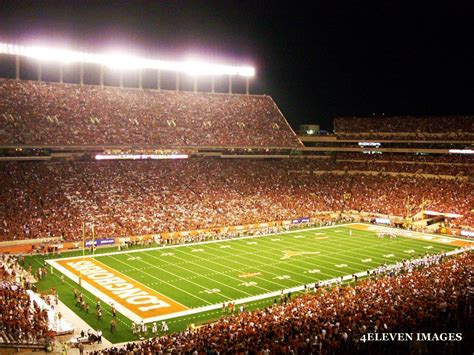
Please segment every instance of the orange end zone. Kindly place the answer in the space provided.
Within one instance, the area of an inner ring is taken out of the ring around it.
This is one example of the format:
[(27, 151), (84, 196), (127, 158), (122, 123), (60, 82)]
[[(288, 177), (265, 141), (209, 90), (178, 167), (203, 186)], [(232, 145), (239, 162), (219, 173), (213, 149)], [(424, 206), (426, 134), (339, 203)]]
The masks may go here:
[(81, 257), (73, 259), (55, 260), (59, 265), (80, 278), (104, 294), (142, 319), (150, 318), (186, 310), (190, 309), (160, 294), (152, 289), (92, 258), (84, 258)]

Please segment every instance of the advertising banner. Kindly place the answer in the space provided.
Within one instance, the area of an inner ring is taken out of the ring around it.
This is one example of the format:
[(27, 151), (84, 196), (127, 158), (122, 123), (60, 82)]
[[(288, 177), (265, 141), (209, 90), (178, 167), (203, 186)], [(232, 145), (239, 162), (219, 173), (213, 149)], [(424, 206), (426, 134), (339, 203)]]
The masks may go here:
[[(94, 240), (94, 244), (95, 246), (112, 245), (115, 243), (115, 239), (113, 238), (105, 238), (103, 239), (98, 239)], [(86, 247), (89, 247), (93, 245), (93, 241), (92, 240), (88, 240), (85, 244)]]
[(462, 230), (461, 230), (460, 234), (465, 237), (474, 238), (474, 231)]
[(376, 218), (375, 221), (375, 223), (379, 224), (383, 224), (390, 225), (390, 219), (384, 218)]
[(308, 217), (300, 217), (300, 218), (292, 220), (292, 224), (295, 224), (306, 223), (310, 221), (310, 218)]

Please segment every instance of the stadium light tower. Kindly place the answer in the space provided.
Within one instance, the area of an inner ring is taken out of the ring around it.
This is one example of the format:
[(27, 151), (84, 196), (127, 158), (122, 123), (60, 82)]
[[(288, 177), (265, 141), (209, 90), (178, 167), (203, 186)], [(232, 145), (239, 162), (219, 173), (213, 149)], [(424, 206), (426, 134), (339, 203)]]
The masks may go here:
[(16, 57), (16, 79), (20, 80), (20, 57), (32, 58), (38, 60), (38, 80), (42, 81), (42, 62), (55, 62), (60, 64), (60, 80), (62, 83), (63, 77), (63, 65), (70, 63), (80, 63), (80, 84), (84, 85), (84, 63), (92, 64), (96, 64), (100, 66), (100, 85), (104, 86), (104, 67), (115, 69), (119, 71), (120, 79), (120, 86), (123, 87), (123, 72), (127, 70), (137, 70), (139, 74), (139, 85), (142, 89), (142, 71), (145, 69), (153, 69), (158, 71), (158, 89), (161, 90), (161, 80), (160, 76), (162, 71), (170, 71), (176, 73), (176, 89), (179, 90), (180, 73), (195, 76), (194, 91), (197, 91), (197, 76), (210, 76), (212, 79), (212, 89), (214, 93), (214, 81), (217, 76), (229, 76), (229, 93), (232, 93), (232, 80), (234, 76), (238, 76), (246, 78), (246, 93), (249, 94), (249, 79), (255, 75), (255, 68), (248, 66), (234, 66), (208, 63), (196, 61), (166, 61), (155, 59), (148, 59), (122, 53), (98, 54), (94, 54), (50, 47), (34, 46), (22, 46), (5, 43), (0, 43), (0, 54), (12, 55)]

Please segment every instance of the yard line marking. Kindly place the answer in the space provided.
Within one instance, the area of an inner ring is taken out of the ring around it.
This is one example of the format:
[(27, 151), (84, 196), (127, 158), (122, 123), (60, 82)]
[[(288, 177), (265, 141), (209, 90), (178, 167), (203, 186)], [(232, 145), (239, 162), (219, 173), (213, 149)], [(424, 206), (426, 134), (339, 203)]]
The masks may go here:
[[(194, 298), (196, 298), (205, 303), (210, 305), (212, 303), (181, 288), (167, 282), (157, 277), (156, 276), (146, 272), (139, 268), (133, 266), (113, 256), (108, 256), (111, 258), (131, 268), (147, 275), (154, 279), (161, 281), (162, 281), (169, 286), (189, 295), (190, 296)], [(172, 273), (165, 269), (161, 269), (161, 271), (165, 272), (181, 279), (185, 279)], [(150, 264), (142, 260), (140, 260), (140, 262), (148, 264)], [(198, 284), (194, 283), (198, 287), (202, 288), (202, 286)]]
[[(367, 249), (367, 250), (376, 248), (380, 249), (381, 248), (389, 250), (394, 248), (398, 250), (403, 247), (403, 244), (407, 242), (418, 242), (417, 244), (424, 243), (418, 240), (403, 238), (399, 238), (394, 240), (390, 240), (389, 245), (386, 243), (384, 243), (385, 248), (379, 244), (373, 245), (373, 243), (368, 243), (365, 245), (372, 245), (372, 246), (360, 248), (353, 248), (346, 251), (351, 254), (355, 254), (355, 251), (361, 249)], [(349, 244), (353, 244), (351, 239), (345, 238), (344, 241), (345, 243), (349, 242)], [(355, 232), (363, 235), (365, 231), (360, 231), (356, 230)], [(349, 256), (351, 262), (356, 258)], [(391, 260), (387, 258), (381, 259), (383, 258), (376, 258), (383, 260)], [(328, 254), (324, 253), (322, 257), (323, 258)], [(360, 242), (360, 238), (357, 243), (358, 245)], [(331, 249), (331, 246), (326, 246), (330, 249)], [(443, 250), (442, 248), (438, 248), (439, 250)], [(353, 262), (354, 264), (358, 264), (357, 262)], [(371, 256), (374, 257), (373, 253)], [(335, 254), (331, 252), (330, 254)], [(330, 230), (327, 231), (330, 232)], [(359, 254), (361, 253), (356, 253)]]
[[(289, 271), (285, 268), (279, 267), (275, 265), (286, 265), (286, 261), (275, 262), (278, 258), (274, 254), (272, 258), (262, 255), (263, 250), (255, 251), (254, 249), (250, 249), (250, 250), (243, 254), (234, 255), (230, 254), (234, 257), (239, 256), (237, 257), (245, 259), (247, 263), (252, 263), (253, 259), (248, 258), (247, 256), (255, 256), (261, 259), (271, 260), (271, 263), (262, 263), (262, 267), (268, 266), (287, 272)], [(268, 247), (264, 252), (268, 254), (269, 253), (273, 254), (270, 250), (278, 251), (276, 254), (282, 251), (278, 248)], [(242, 245), (236, 245), (235, 249), (243, 251), (248, 249), (250, 247), (240, 244)], [(303, 276), (299, 273), (290, 271), (293, 274)], [(232, 262), (236, 262), (233, 257)], [(270, 245), (274, 245), (272, 243), (268, 242)], [(272, 273), (274, 276), (278, 274)], [(301, 268), (300, 266), (296, 268)], [(238, 263), (241, 264), (243, 263)]]
[(284, 255), (279, 259), (288, 259), (295, 256), (306, 255), (316, 255), (321, 253), (318, 251), (313, 252), (307, 251), (293, 252), (295, 251), (284, 251)]
[[(379, 245), (372, 246), (374, 245), (369, 241), (366, 245), (370, 245), (370, 247), (364, 248), (361, 249), (366, 249), (378, 248), (381, 246)], [(360, 249), (362, 248), (355, 248), (350, 250), (350, 254), (355, 254), (355, 249)], [(258, 250), (257, 252), (249, 253), (248, 252), (244, 255), (251, 254), (258, 254)], [(356, 243), (349, 243), (351, 244), (355, 244), (360, 245), (360, 240)], [(276, 250), (276, 248), (267, 248), (270, 250)], [(339, 253), (339, 249), (336, 253), (327, 253), (330, 254), (335, 254)], [(391, 243), (392, 245), (386, 247), (388, 248), (393, 246), (395, 244)], [(399, 244), (397, 241), (397, 245), (402, 243), (403, 242), (401, 239)], [(264, 239), (260, 240), (267, 242), (265, 243), (270, 243)], [(356, 258), (350, 257), (352, 260), (356, 260)], [(347, 244), (348, 239), (344, 239)], [(242, 244), (241, 247), (245, 247)], [(302, 257), (301, 259), (307, 259)], [(338, 259), (336, 258), (332, 258), (336, 260)], [(363, 232), (358, 232), (361, 233), (365, 233)], [(328, 248), (331, 249), (335, 249), (333, 248)], [(339, 236), (338, 239), (340, 238)], [(410, 241), (411, 243), (411, 238)]]
[[(67, 279), (63, 281), (72, 288), (71, 289), (75, 288), (77, 285), (71, 278), (70, 281)], [(83, 295), (85, 300), (86, 299), (92, 302), (92, 303), (96, 301), (97, 300), (90, 298), (86, 293)], [(130, 324), (128, 324), (123, 321), (118, 317), (117, 316), (117, 320), (125, 326), (129, 328)], [(44, 260), (51, 265), (54, 265), (55, 268), (57, 264), (55, 261), (49, 262), (52, 260)], [(43, 264), (36, 259), (32, 259), (33, 261), (41, 266), (43, 266)], [(62, 302), (65, 307), (67, 307), (71, 310), (65, 303), (60, 300), (61, 304)], [(105, 310), (106, 314), (111, 314), (111, 312), (106, 309)], [(126, 318), (127, 316), (121, 312), (118, 313), (122, 313)], [(55, 276), (58, 277), (58, 282), (59, 280), (59, 276)], [(65, 275), (68, 276), (69, 279), (69, 275)]]
[[(272, 258), (263, 256), (262, 254), (264, 253), (268, 254), (268, 253), (272, 254), (270, 251), (266, 250), (261, 250), (258, 256), (258, 257), (263, 258), (270, 260), (275, 260)], [(314, 264), (303, 261), (309, 257), (302, 256), (296, 260), (298, 261), (298, 262), (306, 264), (311, 266), (311, 267), (315, 265), (312, 265)], [(298, 268), (302, 270), (306, 270), (306, 268), (293, 263), (292, 266), (296, 268)], [(324, 257), (327, 257), (329, 253), (330, 254), (339, 254), (340, 250), (338, 248), (338, 251), (324, 254)], [(325, 268), (336, 272), (339, 273), (339, 271), (328, 267)], [(290, 241), (289, 241), (285, 244), (294, 246), (294, 244)], [(277, 250), (279, 249), (270, 247), (267, 249), (272, 250)], [(357, 264), (361, 266), (366, 267), (365, 265), (354, 262), (352, 263)], [(244, 245), (237, 245), (242, 248), (246, 248), (246, 246)], [(338, 261), (341, 259), (337, 258), (334, 258), (330, 257), (328, 258), (334, 259)], [(257, 253), (252, 250), (253, 251), (248, 253), (251, 254), (255, 254)], [(269, 242), (262, 240), (264, 244)], [(281, 262), (281, 264), (285, 264), (285, 262)], [(285, 269), (279, 268), (279, 269), (283, 270), (287, 270)], [(303, 244), (310, 244), (305, 242)], [(297, 274), (296, 272), (292, 272), (292, 273)], [(355, 260), (357, 259), (353, 258), (351, 258)], [(351, 268), (352, 269), (356, 270), (357, 269)], [(302, 276), (302, 274), (298, 275)], [(286, 242), (281, 242), (284, 243)]]
[(439, 241), (439, 239), (445, 239), (450, 241), (445, 243), (452, 244), (456, 246), (470, 246), (474, 245), (474, 241), (444, 236), (433, 234), (417, 232), (408, 232), (404, 230), (392, 227), (385, 227), (369, 225), (362, 223), (352, 223), (347, 227), (359, 230), (368, 230), (372, 231), (383, 230), (389, 230), (394, 231), (399, 234), (400, 237), (408, 238), (417, 240), (424, 239), (424, 237), (432, 237), (434, 243), (444, 243)]
[(212, 294), (216, 294), (217, 292), (217, 294), (221, 292), (221, 290), (217, 288), (212, 288), (214, 289), (206, 289), (198, 292), (201, 293)]
[[(397, 250), (406, 242), (425, 243), (416, 239), (398, 238), (390, 241), (389, 242), (391, 250), (395, 246)], [(384, 248), (378, 242), (375, 246), (371, 241), (365, 244), (363, 248), (359, 248), (349, 249), (345, 252), (351, 254), (356, 254), (356, 250), (366, 249), (367, 250), (377, 248), (377, 249)], [(340, 238), (342, 237), (333, 237), (337, 240), (341, 239), (340, 240), (351, 245), (359, 245), (361, 240), (360, 239), (355, 242), (351, 239), (346, 237)], [(324, 248), (339, 250), (335, 253), (340, 254), (339, 248), (336, 248), (331, 245), (325, 245)], [(353, 264), (363, 265), (358, 263), (356, 257), (348, 256), (352, 261)], [(356, 234), (357, 233), (365, 234), (365, 231), (355, 230)], [(331, 254), (335, 254), (332, 252), (328, 253), (324, 253), (323, 258)], [(389, 249), (388, 242), (383, 244), (388, 246), (386, 246), (387, 250)], [(377, 259), (384, 260), (383, 258), (376, 257)], [(308, 243), (304, 242), (305, 241), (301, 242), (304, 245)], [(332, 231), (328, 230), (328, 234)], [(369, 247), (365, 247), (365, 245), (369, 245)], [(437, 249), (442, 250), (442, 247)], [(337, 259), (336, 257), (331, 259)], [(309, 244), (312, 246), (314, 244)]]
[[(390, 243), (390, 246), (387, 242), (382, 245), (381, 244), (368, 248), (363, 248), (366, 249), (373, 249), (381, 247), (388, 250), (391, 248), (396, 248), (401, 250), (403, 250), (399, 248), (403, 248), (407, 246), (402, 243), (397, 242), (395, 243)], [(364, 240), (365, 239), (370, 242), (363, 244), (365, 245), (369, 245), (373, 244), (369, 241), (375, 237), (368, 236), (364, 236)], [(350, 254), (356, 254), (354, 250), (358, 248), (352, 248), (352, 244), (353, 245), (357, 245), (357, 244), (361, 245), (358, 243), (349, 243), (347, 244), (351, 245), (351, 250)], [(292, 240), (291, 235), (287, 235), (289, 236), (284, 240), (288, 243), (286, 244), (291, 244)], [(410, 243), (415, 242), (417, 241), (410, 238), (403, 238), (407, 241), (410, 241)], [(343, 241), (345, 239), (341, 239), (340, 236), (338, 238), (334, 238), (336, 242), (339, 240)], [(299, 245), (310, 245), (310, 244), (302, 242), (300, 242)], [(264, 240), (268, 243), (270, 243), (268, 239), (264, 238), (260, 240)], [(301, 258), (305, 260), (309, 260), (309, 257), (307, 258), (303, 256)], [(446, 250), (441, 247), (435, 247), (437, 249), (444, 250)], [(419, 242), (417, 248), (421, 248), (422, 246)], [(331, 252), (327, 254), (336, 254), (336, 252)], [(231, 259), (234, 255), (230, 254), (229, 258)], [(334, 250), (338, 247), (334, 248), (329, 248), (327, 249)], [(247, 252), (243, 255), (247, 255), (252, 254)], [(137, 250), (137, 252), (143, 252), (144, 250)], [(269, 264), (260, 263), (263, 265), (267, 265), (272, 266)], [(187, 248), (189, 254), (189, 250), (190, 246), (188, 245), (187, 244), (188, 250)], [(146, 252), (152, 249), (145, 249)], [(172, 265), (172, 263), (167, 263), (167, 265)], [(249, 261), (252, 261), (252, 259), (248, 258)], [(325, 269), (332, 270), (331, 268), (327, 268)], [(376, 258), (381, 260), (383, 259), (381, 258)], [(275, 249), (271, 249), (273, 250), (277, 250), (276, 247)], [(399, 241), (402, 238), (398, 238)], [(218, 248), (217, 244), (215, 248)], [(274, 253), (270, 253), (274, 255), (276, 254)], [(243, 244), (241, 247), (244, 248)], [(346, 236), (343, 237), (347, 238)], [(293, 263), (290, 264), (294, 265)], [(299, 233), (301, 233), (300, 230)], [(156, 268), (156, 266), (153, 267)], [(340, 256), (343, 257), (345, 256)]]
[[(254, 263), (254, 259), (250, 259), (245, 256), (251, 256), (257, 253), (252, 249), (252, 252), (248, 252), (245, 254), (232, 254), (226, 253), (232, 257), (232, 262), (241, 265), (248, 267), (248, 265)], [(303, 276), (302, 274), (288, 270), (288, 269), (276, 266), (276, 265), (285, 264), (287, 263), (281, 261), (277, 262), (273, 259), (259, 255), (258, 257), (261, 258), (267, 259), (272, 261), (272, 263), (261, 263), (260, 267), (262, 268), (268, 267), (277, 269), (285, 272), (289, 272), (298, 276), (298, 277)], [(274, 284), (279, 285), (279, 289), (286, 286), (272, 281), (267, 279), (263, 279), (266, 281)], [(237, 258), (239, 258), (247, 260), (245, 264), (235, 260)], [(267, 270), (264, 273), (276, 276), (278, 275), (273, 272)], [(331, 276), (333, 275), (328, 274), (324, 275)], [(241, 245), (245, 248), (247, 246)], [(216, 249), (211, 249), (214, 250)]]
[[(233, 272), (238, 271), (233, 268), (215, 262), (210, 260), (203, 257), (198, 257), (200, 261), (201, 260), (205, 262), (210, 262), (220, 266), (228, 267), (227, 268), (232, 270)], [(246, 266), (248, 268), (256, 268), (253, 266), (248, 267), (250, 266), (248, 265), (253, 265), (253, 264), (249, 259), (249, 263), (245, 264), (239, 263), (234, 260), (236, 255), (232, 253), (232, 262), (235, 263)], [(282, 285), (263, 278), (261, 277), (255, 277), (262, 280), (263, 281), (275, 284), (279, 286), (280, 287), (287, 287), (284, 285)], [(271, 291), (263, 287), (259, 286), (257, 286), (266, 292)], [(212, 272), (213, 270), (215, 274), (224, 274), (226, 273), (220, 272), (218, 272), (212, 269)], [(229, 275), (225, 275), (228, 277), (238, 280), (238, 279)], [(204, 254), (213, 255), (211, 253), (204, 251)], [(221, 251), (219, 252), (223, 252), (229, 254), (229, 252)], [(198, 265), (191, 262), (189, 262), (195, 265)], [(217, 250), (215, 249), (210, 249), (213, 250)]]
[(129, 260), (139, 260), (142, 258), (138, 256), (133, 256), (126, 259)]
[[(226, 252), (207, 246), (212, 252), (223, 252), (228, 256), (220, 256), (216, 258), (215, 255), (208, 252), (203, 253), (209, 255), (213, 258), (207, 258), (199, 257), (199, 259), (208, 262), (214, 263), (220, 266), (225, 266), (230, 272), (234, 273), (240, 271), (251, 269), (255, 269), (254, 263), (255, 264), (254, 260), (244, 257), (250, 254), (258, 254), (258, 250), (252, 249), (252, 252), (246, 252), (242, 254), (238, 254)], [(213, 260), (220, 260), (222, 259), (230, 259), (231, 263), (235, 263), (244, 266), (244, 268), (235, 269), (228, 266), (224, 265), (225, 263), (219, 264)], [(288, 286), (287, 285), (283, 285), (272, 281), (268, 279), (258, 278), (267, 283), (278, 285), (279, 290), (280, 289)], [(165, 265), (160, 265), (160, 267), (173, 266), (177, 264), (188, 264), (189, 260), (185, 262), (177, 263), (168, 263)], [(243, 258), (247, 261), (245, 264), (235, 261), (236, 257)], [(274, 264), (280, 264), (280, 262), (271, 264), (261, 263), (263, 267), (273, 267)], [(207, 276), (218, 274), (214, 271), (213, 273)], [(271, 272), (268, 274), (277, 275)], [(198, 256), (193, 255), (194, 259)], [(328, 274), (327, 274), (327, 276), (333, 276)], [(264, 290), (268, 291), (267, 289)]]
[(320, 273), (320, 270), (318, 269), (311, 269), (306, 271), (303, 273), (307, 273), (311, 274)]
[[(282, 261), (278, 263), (268, 264), (273, 267), (283, 271), (288, 272), (297, 276), (296, 279), (301, 278), (301, 276), (305, 276), (304, 273), (299, 272), (291, 271), (287, 268), (285, 268), (274, 266), (277, 265), (286, 265), (286, 261)], [(314, 263), (308, 263), (303, 261), (309, 257), (301, 256), (300, 258), (296, 259), (294, 259), (298, 261), (314, 267)], [(308, 268), (306, 267), (300, 266), (296, 263), (292, 263), (292, 267), (298, 269), (305, 270)], [(325, 264), (324, 268), (333, 272), (340, 273), (339, 270), (336, 270), (331, 268), (326, 265)], [(260, 255), (259, 256), (260, 258), (264, 258), (270, 260), (274, 260), (274, 259)], [(332, 274), (322, 273), (320, 274), (328, 276), (330, 277), (335, 276)], [(314, 280), (314, 279), (310, 281), (308, 282), (313, 282)], [(246, 247), (244, 246), (242, 245), (242, 247)], [(250, 260), (252, 259), (247, 259)], [(365, 269), (365, 264), (364, 267)]]
[(384, 258), (391, 258), (396, 256), (393, 254), (386, 254), (382, 256), (384, 256)]
[(240, 278), (249, 278), (261, 275), (261, 272), (256, 272), (252, 273), (247, 273), (239, 275), (237, 276)]
[[(221, 309), (221, 303), (208, 306), (196, 308), (191, 310), (177, 313), (165, 318), (166, 317), (157, 317), (149, 321), (157, 321), (171, 317), (188, 316), (207, 311)], [(268, 299), (272, 297), (277, 297), (281, 295), (281, 291), (276, 291), (268, 293), (250, 297), (243, 299), (237, 299), (232, 302), (237, 305), (258, 301), (261, 301), (257, 303), (261, 305), (263, 299)], [(320, 280), (325, 282), (328, 284), (333, 284), (341, 280), (346, 281), (352, 280), (353, 276), (354, 275), (349, 274), (325, 280)], [(284, 294), (285, 293), (293, 292), (302, 291), (307, 288), (307, 284), (301, 284), (301, 285), (286, 289), (282, 290)], [(366, 277), (367, 275), (366, 270), (356, 273), (357, 276), (362, 277)], [(452, 255), (464, 252), (459, 249), (448, 253), (448, 255)], [(187, 317), (186, 319), (193, 319), (201, 316)], [(371, 269), (370, 272), (372, 272), (377, 269)]]
[[(237, 254), (233, 253), (231, 257), (239, 256), (241, 257), (245, 255), (245, 256), (250, 255), (257, 255), (261, 252), (258, 250), (252, 249), (252, 252), (245, 252), (245, 254)], [(174, 266), (176, 264), (184, 264), (188, 262), (181, 263), (172, 262), (168, 263), (160, 264), (160, 267)], [(225, 256), (221, 256), (217, 257), (214, 255), (208, 254), (212, 256), (212, 258), (205, 259), (208, 260), (214, 260), (227, 259), (229, 258)], [(281, 248), (277, 248), (269, 247), (266, 249), (271, 250), (278, 250), (279, 253)], [(210, 245), (207, 246), (214, 251), (215, 251), (215, 249), (210, 247), (212, 246)], [(369, 243), (366, 243), (366, 245), (371, 245), (370, 241)], [(265, 264), (268, 265), (273, 265), (276, 263), (271, 263), (273, 264)], [(356, 244), (360, 245), (360, 241)], [(274, 243), (270, 245), (274, 246)], [(226, 253), (226, 255), (231, 255), (227, 253)], [(246, 268), (248, 269), (248, 264)], [(265, 242), (269, 243), (268, 241)], [(243, 245), (240, 246), (244, 247)]]
[[(341, 227), (350, 228), (357, 232), (362, 232), (378, 230), (379, 226), (373, 226), (358, 222), (353, 222), (351, 223), (337, 224), (337, 225), (308, 228), (304, 229), (304, 233), (317, 230), (333, 229), (334, 228)], [(261, 235), (246, 236), (228, 239), (211, 240), (193, 243), (191, 245), (200, 245), (222, 243), (233, 241), (252, 239), (264, 238), (272, 236), (282, 236), (295, 233), (295, 231), (284, 231), (282, 232), (272, 233)], [(189, 247), (189, 244), (175, 244), (169, 245), (155, 247), (113, 252), (96, 254), (95, 258), (113, 255), (136, 253), (146, 251), (163, 250), (167, 249), (184, 248)], [(413, 240), (412, 238), (408, 238), (407, 236), (418, 236), (423, 235), (423, 233), (417, 232), (408, 232), (404, 231), (405, 235), (400, 236), (399, 240), (403, 238)], [(50, 259), (51, 261), (76, 258), (78, 256), (73, 256), (71, 257), (60, 258), (54, 259)], [(474, 245), (474, 241), (465, 240), (463, 239), (462, 241), (471, 245)], [(391, 227), (384, 227), (385, 229), (389, 229), (397, 231), (401, 230), (399, 229)], [(460, 241), (460, 239), (448, 237), (443, 237), (455, 241)], [(435, 238), (439, 238), (439, 235), (430, 234)], [(366, 229), (362, 229), (363, 226)], [(421, 237), (417, 238), (421, 240)], [(318, 234), (323, 235), (324, 233)]]
[(372, 260), (371, 258), (365, 258), (367, 259), (362, 259), (360, 260), (364, 263), (368, 263), (373, 261)]
[(103, 299), (113, 301), (116, 305), (119, 312), (134, 320), (141, 319), (145, 319), (159, 315), (165, 315), (189, 309), (189, 308), (177, 302), (145, 284), (141, 283), (136, 280), (105, 264), (92, 258), (87, 258), (77, 257), (76, 260), (64, 260), (55, 261), (54, 266), (70, 277), (67, 272), (80, 279), (86, 289), (93, 294), (100, 295)]
[[(334, 259), (338, 262), (341, 259), (332, 257), (329, 255), (336, 254), (340, 254), (340, 247), (325, 246), (329, 249), (338, 251), (334, 252), (324, 253), (321, 258), (329, 258)], [(361, 255), (355, 252), (357, 250), (363, 250), (377, 248), (381, 247), (378, 245), (374, 245), (370, 242), (365, 245), (370, 245), (370, 247), (355, 248), (346, 251), (346, 253)], [(340, 239), (346, 243), (350, 243), (352, 245), (359, 245), (360, 241), (356, 243), (351, 241), (350, 238), (344, 237), (333, 237), (337, 240)], [(312, 249), (315, 245), (310, 242), (301, 241), (299, 243), (299, 247), (303, 247), (308, 244)], [(350, 257), (352, 264), (356, 264), (365, 267), (365, 265), (359, 263), (356, 257)], [(281, 242), (281, 244), (285, 244), (291, 247), (296, 245), (290, 240), (286, 240)], [(301, 262), (312, 266), (313, 265), (304, 261), (308, 259), (305, 257), (300, 257), (299, 260)], [(263, 244), (270, 243), (263, 239), (261, 241)], [(261, 250), (261, 253), (265, 253), (269, 253), (268, 250)], [(278, 248), (269, 247), (268, 249), (273, 250), (278, 250)], [(381, 257), (380, 260), (384, 260)], [(262, 255), (258, 255), (261, 257)]]
[[(224, 286), (227, 288), (234, 289), (234, 290), (239, 292), (243, 292), (249, 296), (251, 296), (251, 294), (233, 287), (234, 286), (232, 286), (211, 278), (198, 273), (192, 270), (184, 268), (178, 265), (175, 265), (178, 267), (182, 269), (200, 276), (219, 284)], [(203, 268), (216, 272), (217, 274), (225, 276), (225, 277), (233, 279), (234, 281), (239, 279), (226, 274), (225, 274), (221, 272), (218, 272), (203, 265), (197, 264), (191, 261), (189, 261), (190, 263)], [(150, 256), (155, 259), (157, 259), (156, 257), (150, 254), (145, 252), (145, 254)], [(180, 260), (185, 260), (177, 256), (173, 256), (176, 258)], [(225, 296), (222, 292), (218, 294), (221, 295), (229, 299), (229, 298)], [(263, 288), (262, 289), (268, 292), (270, 290)]]
[(252, 281), (250, 282), (244, 282), (240, 284), (239, 285), (239, 286), (250, 287), (257, 286), (257, 282)]
[[(201, 245), (221, 243), (226, 243), (224, 242), (252, 239), (264, 238), (272, 236), (278, 236), (295, 233), (295, 231), (284, 231), (282, 232), (265, 234), (261, 235), (256, 235), (240, 237), (228, 239), (211, 240), (193, 243), (192, 244), (193, 246), (197, 245)], [(169, 245), (155, 247), (130, 250), (96, 254), (95, 257), (100, 257), (112, 255), (127, 254), (148, 251), (169, 249), (182, 248), (189, 247), (189, 244), (175, 244)], [(329, 226), (315, 227), (304, 229), (306, 232), (316, 230), (340, 227), (355, 225), (362, 225), (359, 223), (347, 223), (343, 224), (339, 224), (336, 226)], [(72, 257), (60, 258), (61, 259), (76, 258), (76, 256)], [(50, 259), (53, 261), (58, 259)]]
[[(191, 311), (194, 315), (194, 312), (199, 311), (201, 312), (204, 311), (204, 308), (207, 309), (209, 308), (207, 307), (202, 307), (198, 309), (194, 309)], [(402, 247), (403, 249), (403, 243), (395, 243), (394, 246)], [(372, 244), (370, 242), (366, 244), (368, 245)], [(242, 300), (237, 300), (236, 304), (237, 303)], [(250, 253), (246, 253), (245, 255), (252, 254)], [(216, 305), (212, 305), (211, 307), (215, 307)], [(179, 316), (177, 315), (173, 315), (173, 317)], [(264, 295), (267, 297), (269, 297), (269, 295)], [(372, 238), (366, 238), (368, 240)], [(259, 297), (263, 296), (261, 295), (257, 296)], [(442, 248), (438, 248), (441, 250), (442, 250)], [(220, 305), (217, 305), (218, 308)], [(387, 245), (387, 247), (391, 247), (389, 246)], [(305, 258), (304, 256), (301, 258)], [(246, 301), (247, 302), (248, 302), (247, 298)], [(232, 258), (232, 256), (230, 253), (229, 256), (230, 254)], [(254, 299), (253, 296), (252, 299)], [(251, 260), (253, 259), (248, 259)], [(326, 268), (329, 269), (331, 268)], [(407, 239), (406, 237), (405, 239)], [(243, 245), (242, 247), (244, 247)], [(329, 249), (331, 249), (330, 247)], [(273, 254), (275, 254), (274, 252)], [(171, 265), (170, 263), (169, 265)]]

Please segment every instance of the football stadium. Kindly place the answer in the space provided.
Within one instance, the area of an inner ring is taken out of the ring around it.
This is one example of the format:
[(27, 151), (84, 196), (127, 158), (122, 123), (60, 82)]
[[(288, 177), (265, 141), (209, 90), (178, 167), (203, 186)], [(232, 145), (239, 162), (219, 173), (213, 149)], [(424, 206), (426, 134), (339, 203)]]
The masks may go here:
[(130, 53), (91, 52), (65, 47), (17, 42), (0, 42), (0, 158), (0, 277), (0, 354), (39, 352), (74, 354), (469, 354), (473, 349), (474, 179), (474, 116), (465, 114), (435, 115), (332, 115), (328, 132), (317, 124), (295, 125), (286, 117), (277, 100), (268, 93), (251, 93), (259, 79), (259, 67), (218, 62), (167, 60)]

